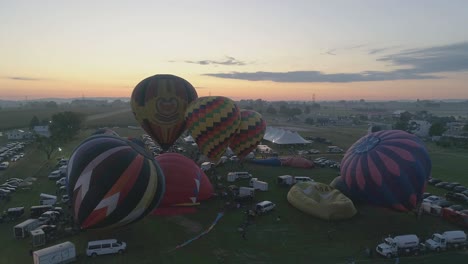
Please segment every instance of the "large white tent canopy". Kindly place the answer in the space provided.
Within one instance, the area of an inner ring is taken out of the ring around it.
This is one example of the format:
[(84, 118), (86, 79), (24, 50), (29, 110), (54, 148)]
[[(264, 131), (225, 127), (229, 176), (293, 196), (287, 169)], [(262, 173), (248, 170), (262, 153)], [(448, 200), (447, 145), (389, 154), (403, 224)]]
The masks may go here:
[(279, 128), (267, 126), (263, 139), (269, 141), (273, 143), (282, 145), (287, 144), (307, 144), (311, 143), (310, 141), (306, 140), (296, 132), (281, 128)]

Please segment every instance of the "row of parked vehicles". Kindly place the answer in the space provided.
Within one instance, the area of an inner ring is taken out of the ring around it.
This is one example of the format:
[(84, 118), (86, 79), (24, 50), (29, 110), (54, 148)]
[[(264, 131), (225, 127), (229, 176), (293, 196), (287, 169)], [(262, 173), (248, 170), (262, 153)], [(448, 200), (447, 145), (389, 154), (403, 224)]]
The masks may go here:
[(449, 182), (443, 181), (439, 179), (433, 178), (432, 178), (428, 180), (428, 183), (435, 186), (436, 187), (441, 188), (458, 193), (462, 193), (468, 196), (468, 188), (457, 182)]
[(434, 251), (438, 252), (450, 249), (466, 249), (468, 245), (467, 240), (467, 236), (464, 231), (458, 230), (453, 231), (448, 231), (441, 233), (435, 233), (423, 243), (422, 243), (417, 235), (411, 234), (385, 238), (382, 243), (377, 246), (376, 249), (377, 253), (385, 257), (390, 258), (402, 255), (418, 255), (424, 252), (430, 251)]
[(27, 182), (26, 183), (23, 179), (17, 178), (9, 178), (2, 184), (0, 184), (0, 200), (8, 200), (10, 199), (12, 194), (16, 192), (18, 188), (27, 186), (31, 183)]
[(0, 165), (0, 169), (4, 169), (8, 168), (9, 164), (9, 162), (7, 161), (15, 162), (24, 157), (24, 153), (22, 151), (24, 150), (25, 144), (29, 144), (31, 142), (27, 141), (29, 142), (11, 142), (9, 143), (4, 146), (0, 147), (0, 162), (2, 162)]

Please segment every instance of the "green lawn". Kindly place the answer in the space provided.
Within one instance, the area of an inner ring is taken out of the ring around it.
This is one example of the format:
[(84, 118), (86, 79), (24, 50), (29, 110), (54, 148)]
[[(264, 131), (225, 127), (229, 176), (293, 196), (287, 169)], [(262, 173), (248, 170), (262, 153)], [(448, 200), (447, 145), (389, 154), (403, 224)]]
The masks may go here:
[[(77, 235), (54, 241), (50, 245), (69, 240), (76, 244), (79, 263), (289, 263), (346, 263), (348, 258), (354, 257), (357, 263), (394, 263), (394, 260), (387, 260), (376, 256), (372, 259), (364, 258), (363, 251), (366, 246), (373, 248), (388, 234), (398, 234), (413, 233), (426, 237), (435, 232), (459, 228), (436, 217), (424, 215), (419, 221), (412, 213), (405, 214), (365, 205), (357, 205), (359, 213), (350, 220), (332, 222), (320, 220), (305, 214), (291, 206), (286, 199), (288, 188), (276, 186), (276, 176), (287, 174), (309, 176), (320, 182), (328, 183), (338, 174), (337, 170), (327, 168), (305, 169), (296, 169), (285, 167), (269, 167), (247, 164), (241, 170), (249, 170), (256, 177), (269, 183), (269, 192), (257, 193), (256, 201), (271, 200), (277, 204), (277, 208), (274, 212), (256, 218), (254, 224), (248, 227), (247, 240), (243, 240), (237, 229), (244, 220), (243, 208), (226, 210), (225, 215), (209, 233), (183, 248), (174, 250), (176, 246), (194, 237), (209, 227), (219, 211), (223, 208), (224, 200), (214, 199), (202, 203), (197, 213), (179, 216), (150, 216), (128, 227), (107, 231), (84, 231)], [(45, 161), (45, 155), (31, 147), (27, 150), (25, 158), (0, 174), (0, 181), (10, 177), (36, 177), (37, 179), (31, 190), (20, 190), (15, 194), (10, 202), (0, 201), (0, 210), (15, 206), (29, 206), (37, 204), (41, 192), (55, 193), (55, 182), (47, 180), (47, 176), (55, 163), (55, 158), (62, 155), (69, 156), (80, 141), (80, 138), (64, 146), (61, 153), (55, 153), (52, 161)], [(468, 185), (468, 179), (462, 168), (468, 159), (468, 154), (461, 151), (442, 149), (429, 143), (429, 148), (433, 162), (433, 176), (446, 180), (455, 180)], [(24, 216), (21, 220), (11, 223), (0, 223), (0, 263), (30, 263), (32, 258), (28, 254), (30, 247), (30, 239), (18, 240), (13, 238), (13, 226), (28, 217)], [(94, 259), (85, 258), (85, 247), (87, 240), (117, 238), (128, 242), (128, 252), (120, 256), (101, 256)], [(327, 128), (318, 128), (312, 134), (328, 138), (345, 149), (365, 133), (365, 128)], [(440, 263), (448, 260), (452, 263), (463, 263), (466, 259), (466, 253), (453, 251), (440, 254), (430, 254), (418, 257), (403, 257), (400, 263)], [(116, 132), (123, 136), (139, 136), (143, 131), (120, 128), (115, 128)], [(226, 175), (229, 170), (238, 170), (235, 165), (226, 165), (217, 170), (222, 175)], [(428, 191), (437, 193), (441, 191), (429, 186)], [(83, 138), (91, 134), (92, 130), (79, 135)], [(248, 181), (239, 181), (240, 185), (248, 186)], [(276, 221), (277, 215), (281, 215), (281, 221)], [(338, 160), (342, 155), (335, 155)], [(311, 148), (317, 148), (313, 143)]]

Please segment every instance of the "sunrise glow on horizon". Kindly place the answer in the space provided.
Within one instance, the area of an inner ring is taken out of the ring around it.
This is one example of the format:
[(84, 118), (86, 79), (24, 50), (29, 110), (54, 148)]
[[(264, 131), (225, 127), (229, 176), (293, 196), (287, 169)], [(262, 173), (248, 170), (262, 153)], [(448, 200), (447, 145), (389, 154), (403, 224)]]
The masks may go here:
[(241, 1), (222, 3), (215, 1), (179, 1), (172, 3), (165, 1), (93, 1), (67, 2), (51, 0), (47, 1), (1, 1), (0, 6), (0, 100), (17, 100), (47, 98), (108, 97), (130, 97), (133, 89), (144, 78), (157, 74), (174, 74), (187, 80), (195, 87), (199, 96), (220, 95), (235, 99), (291, 100), (312, 101), (341, 100), (468, 99), (468, 32), (465, 28), (468, 23), (468, 1), (397, 1), (387, 2), (365, 1), (359, 3), (350, 1)]

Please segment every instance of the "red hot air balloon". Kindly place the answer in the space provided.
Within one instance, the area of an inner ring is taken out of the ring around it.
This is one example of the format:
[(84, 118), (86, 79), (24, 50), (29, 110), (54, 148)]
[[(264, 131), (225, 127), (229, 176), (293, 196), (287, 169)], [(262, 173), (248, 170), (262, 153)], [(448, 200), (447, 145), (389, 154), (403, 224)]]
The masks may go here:
[(154, 158), (137, 145), (122, 138), (106, 135), (97, 135), (84, 140), (74, 151), (68, 163), (67, 182), (69, 197), (71, 197), (72, 212), (75, 222), (83, 229), (89, 229), (112, 228), (127, 225), (141, 219), (153, 210), (161, 200), (163, 195), (165, 186), (162, 172)]
[(196, 91), (192, 85), (182, 78), (172, 75), (155, 75), (142, 80), (134, 89), (131, 98), (131, 106), (135, 117), (145, 131), (166, 151), (179, 137), (185, 129), (185, 112), (188, 105), (198, 97)]
[(211, 96), (207, 97), (201, 97), (189, 105), (186, 112), (186, 126), (189, 132), (192, 136), (203, 154), (214, 161), (218, 161), (229, 145), (231, 139), (237, 130), (240, 123), (240, 112), (236, 104), (231, 99), (220, 96)]
[(185, 206), (196, 205), (201, 201), (209, 199), (213, 194), (214, 190), (208, 178), (198, 165), (192, 160), (178, 153), (165, 153), (155, 157), (165, 176), (166, 187), (164, 196), (159, 206), (155, 211), (155, 214), (170, 214), (183, 212), (185, 210), (180, 206)]
[(363, 200), (375, 205), (389, 207), (401, 211), (407, 211), (415, 208), (422, 199), (427, 180), (431, 173), (432, 163), (424, 143), (416, 136), (400, 130), (383, 130), (364, 136), (351, 146), (346, 153), (341, 163), (341, 184), (339, 180), (336, 188), (344, 188), (343, 192), (349, 195), (351, 199)]
[(230, 142), (230, 147), (237, 156), (242, 159), (246, 156), (253, 150), (254, 150), (261, 141), (265, 133), (266, 127), (266, 123), (260, 114), (254, 111), (250, 110), (240, 110), (240, 124), (235, 134), (232, 138)]

